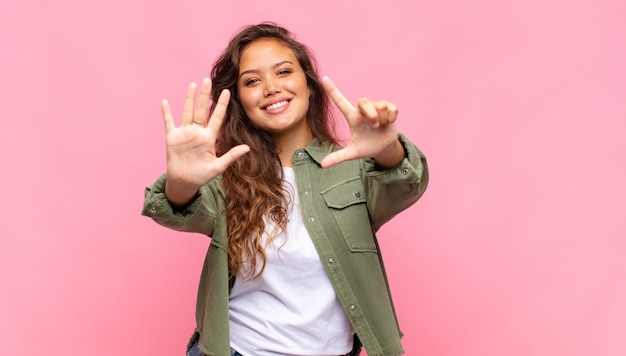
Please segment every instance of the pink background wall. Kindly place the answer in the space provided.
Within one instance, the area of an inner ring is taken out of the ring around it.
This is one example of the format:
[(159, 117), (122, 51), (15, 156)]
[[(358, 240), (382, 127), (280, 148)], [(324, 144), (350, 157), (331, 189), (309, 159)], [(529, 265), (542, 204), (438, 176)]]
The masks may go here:
[(399, 127), (427, 153), (432, 171), (430, 189), (419, 203), (383, 228), (381, 238), (408, 355), (626, 355), (626, 242), (624, 164), (626, 121), (626, 6), (619, 0), (406, 1), (398, 2), (324, 0), (309, 4), (281, 1), (133, 1), (22, 0), (5, 3), (0, 14), (0, 99), (2, 114), (0, 209), (0, 355), (16, 355), (40, 350), (47, 355), (180, 355), (192, 328), (197, 281), (208, 238), (165, 230), (140, 215), (144, 188), (164, 170), (164, 132), (159, 110), (160, 99), (168, 98), (178, 114), (187, 83), (200, 80), (230, 36), (243, 25), (271, 19), (288, 27), (316, 51), (322, 68), (353, 101), (362, 96), (394, 100), (400, 107)]

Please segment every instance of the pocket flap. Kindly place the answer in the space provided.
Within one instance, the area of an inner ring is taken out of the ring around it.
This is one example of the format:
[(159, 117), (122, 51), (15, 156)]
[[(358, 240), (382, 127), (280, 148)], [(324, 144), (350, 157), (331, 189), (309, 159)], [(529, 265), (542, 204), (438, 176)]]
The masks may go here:
[(360, 178), (358, 176), (336, 185), (322, 192), (321, 193), (328, 207), (336, 209), (343, 209), (354, 204), (366, 202), (365, 193)]

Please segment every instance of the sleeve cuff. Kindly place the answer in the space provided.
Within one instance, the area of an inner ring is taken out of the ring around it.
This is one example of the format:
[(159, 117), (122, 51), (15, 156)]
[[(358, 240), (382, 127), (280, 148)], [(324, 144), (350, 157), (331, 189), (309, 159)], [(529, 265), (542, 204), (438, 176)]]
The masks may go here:
[(398, 137), (405, 150), (406, 154), (405, 158), (395, 167), (382, 170), (378, 169), (373, 159), (367, 159), (363, 161), (364, 171), (365, 175), (375, 179), (390, 182), (401, 180), (415, 183), (419, 182), (425, 167), (425, 156), (414, 144), (410, 142), (406, 136), (400, 133)]
[(199, 192), (189, 205), (182, 209), (175, 209), (168, 201), (164, 191), (167, 177), (164, 173), (153, 184), (145, 188), (145, 198), (142, 215), (153, 218), (157, 218), (173, 220), (187, 220), (199, 210), (201, 193)]

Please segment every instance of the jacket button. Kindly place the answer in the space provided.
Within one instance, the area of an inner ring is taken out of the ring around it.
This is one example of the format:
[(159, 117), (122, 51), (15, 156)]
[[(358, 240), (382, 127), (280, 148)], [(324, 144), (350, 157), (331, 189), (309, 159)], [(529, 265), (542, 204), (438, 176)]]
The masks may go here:
[(410, 172), (409, 171), (407, 168), (404, 168), (402, 171), (403, 174), (406, 175)]
[(303, 157), (304, 156), (304, 152), (303, 151), (299, 151), (298, 153), (297, 151), (297, 156), (299, 157)]
[(156, 214), (156, 207), (152, 206), (150, 209), (150, 212), (154, 214), (155, 212)]
[(308, 222), (314, 222), (315, 220), (315, 218), (314, 217), (310, 217), (308, 220), (310, 221)]
[(361, 193), (358, 191), (354, 191), (353, 194), (354, 197), (359, 198), (361, 197)]
[(356, 311), (356, 305), (352, 304), (351, 306), (350, 304), (349, 310), (352, 312)]
[(333, 258), (329, 258), (328, 260), (328, 264), (332, 264), (331, 265), (334, 263), (334, 259)]

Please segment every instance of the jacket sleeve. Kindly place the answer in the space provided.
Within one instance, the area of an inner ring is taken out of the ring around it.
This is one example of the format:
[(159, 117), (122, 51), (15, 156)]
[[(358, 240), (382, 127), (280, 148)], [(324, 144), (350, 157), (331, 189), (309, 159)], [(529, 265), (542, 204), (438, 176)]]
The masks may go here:
[(368, 207), (374, 231), (376, 231), (385, 223), (402, 211), (408, 208), (422, 196), (428, 184), (428, 169), (425, 155), (401, 133), (399, 138), (405, 150), (406, 154), (402, 162), (395, 167), (383, 170), (378, 170), (373, 159), (363, 160), (363, 166), (365, 186), (368, 192)]
[(159, 224), (174, 230), (188, 232), (196, 232), (211, 236), (213, 232), (216, 219), (219, 209), (220, 193), (217, 187), (217, 182), (214, 181), (200, 188), (198, 193), (194, 199), (186, 208), (178, 210), (173, 208), (167, 199), (164, 192), (166, 179), (165, 173), (151, 185), (145, 188), (145, 198), (142, 213), (142, 215), (149, 217)]

